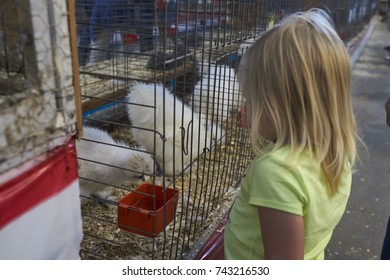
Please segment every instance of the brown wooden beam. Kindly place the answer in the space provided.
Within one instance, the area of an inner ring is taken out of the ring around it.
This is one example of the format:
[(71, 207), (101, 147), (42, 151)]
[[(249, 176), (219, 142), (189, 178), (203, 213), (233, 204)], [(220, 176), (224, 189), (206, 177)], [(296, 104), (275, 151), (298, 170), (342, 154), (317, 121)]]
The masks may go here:
[(67, 3), (68, 3), (69, 21), (69, 26), (71, 49), (72, 54), (73, 76), (73, 83), (74, 91), (76, 106), (76, 116), (77, 138), (81, 138), (83, 133), (82, 120), (82, 110), (83, 112), (81, 98), (80, 82), (79, 63), (78, 59), (77, 38), (77, 30), (75, 14), (75, 5), (74, 0), (68, 0)]

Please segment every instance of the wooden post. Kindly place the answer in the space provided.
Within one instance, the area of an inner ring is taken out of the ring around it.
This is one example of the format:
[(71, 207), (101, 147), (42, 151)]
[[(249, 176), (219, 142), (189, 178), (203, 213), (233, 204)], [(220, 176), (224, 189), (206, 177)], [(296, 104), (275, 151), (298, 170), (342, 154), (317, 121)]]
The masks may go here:
[(74, 0), (67, 0), (68, 5), (69, 19), (69, 27), (71, 46), (72, 55), (73, 75), (73, 82), (75, 98), (76, 106), (76, 111), (77, 119), (76, 123), (77, 131), (77, 138), (81, 138), (83, 130), (82, 123), (82, 106), (80, 84), (79, 62), (78, 60), (77, 37), (77, 30), (75, 12), (75, 5)]

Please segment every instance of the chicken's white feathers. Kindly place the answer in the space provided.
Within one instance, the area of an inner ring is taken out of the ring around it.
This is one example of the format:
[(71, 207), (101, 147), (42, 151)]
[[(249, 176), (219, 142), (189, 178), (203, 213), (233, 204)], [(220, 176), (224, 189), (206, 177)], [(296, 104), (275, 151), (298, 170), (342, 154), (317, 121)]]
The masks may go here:
[[(148, 152), (155, 154), (156, 160), (166, 175), (180, 174), (186, 167), (202, 153), (204, 148), (211, 149), (215, 142), (217, 133), (213, 133), (207, 129), (207, 125), (201, 120), (199, 115), (177, 98), (166, 88), (161, 84), (147, 84), (136, 81), (133, 85), (127, 97), (127, 110), (129, 118), (133, 127), (132, 132), (134, 138), (138, 143), (143, 145)], [(222, 128), (218, 131), (222, 134)]]
[(195, 86), (192, 102), (194, 110), (204, 116), (208, 116), (209, 119), (213, 118), (214, 123), (224, 121), (229, 117), (232, 110), (238, 107), (241, 101), (241, 97), (239, 93), (239, 86), (234, 68), (224, 65), (211, 65), (209, 70), (207, 67), (203, 66), (204, 72), (203, 77)]
[(140, 149), (135, 150), (129, 149), (125, 143), (117, 142), (106, 132), (96, 128), (88, 127), (84, 127), (84, 137), (76, 142), (79, 169), (80, 185), (81, 194), (89, 197), (92, 193), (105, 199), (109, 194), (110, 186), (118, 186), (126, 182), (134, 183), (138, 182), (140, 177), (144, 174), (151, 174), (153, 171), (153, 160), (150, 154), (144, 152)]

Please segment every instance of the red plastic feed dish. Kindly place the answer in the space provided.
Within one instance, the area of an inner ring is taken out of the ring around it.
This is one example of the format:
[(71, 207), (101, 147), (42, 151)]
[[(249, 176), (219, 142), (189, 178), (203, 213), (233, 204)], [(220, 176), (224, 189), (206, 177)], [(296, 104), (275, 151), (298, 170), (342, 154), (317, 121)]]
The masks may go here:
[(124, 43), (129, 44), (131, 44), (135, 43), (139, 41), (139, 35), (135, 34), (124, 34), (122, 39)]
[[(176, 206), (177, 206), (179, 191), (169, 188), (163, 189), (162, 186), (155, 186), (149, 183), (143, 183), (132, 192), (120, 199), (118, 207), (118, 227), (124, 230), (148, 237), (156, 237), (174, 218)], [(164, 216), (164, 209), (166, 214)]]

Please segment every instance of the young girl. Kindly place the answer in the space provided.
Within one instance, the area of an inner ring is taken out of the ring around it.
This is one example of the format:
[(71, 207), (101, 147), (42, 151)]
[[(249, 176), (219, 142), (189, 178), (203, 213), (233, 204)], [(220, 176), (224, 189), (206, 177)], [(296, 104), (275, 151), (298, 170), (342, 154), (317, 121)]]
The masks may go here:
[(324, 250), (330, 239), (333, 231), (344, 213), (351, 188), (351, 171), (356, 155), (357, 129), (352, 109), (350, 88), (351, 74), (349, 57), (343, 43), (339, 38), (328, 15), (320, 9), (313, 9), (303, 13), (297, 13), (288, 17), (279, 25), (265, 33), (245, 54), (241, 62), (239, 72), (240, 85), (246, 100), (252, 146), (257, 155), (241, 182), (240, 192), (232, 208), (225, 227), (224, 240), (225, 259), (324, 259)]

